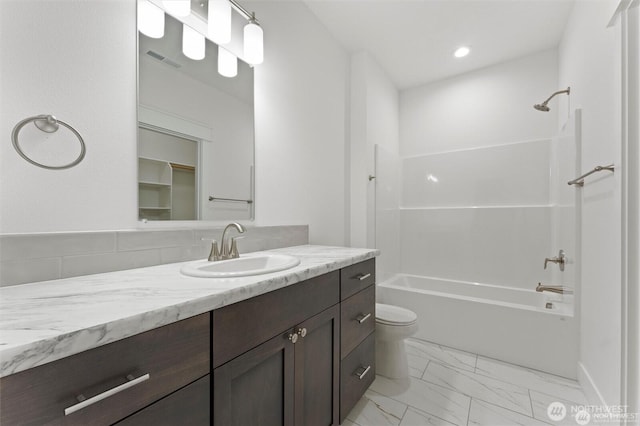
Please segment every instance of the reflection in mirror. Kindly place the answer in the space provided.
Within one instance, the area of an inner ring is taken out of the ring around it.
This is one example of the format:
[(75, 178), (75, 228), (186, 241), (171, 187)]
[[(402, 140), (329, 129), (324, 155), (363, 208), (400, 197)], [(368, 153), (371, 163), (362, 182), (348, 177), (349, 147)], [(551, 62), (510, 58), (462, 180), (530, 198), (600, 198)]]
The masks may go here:
[(233, 78), (222, 77), (217, 71), (217, 46), (207, 40), (205, 59), (197, 61), (187, 58), (182, 52), (182, 24), (166, 14), (164, 38), (153, 39), (139, 33), (138, 158), (139, 220), (253, 220), (254, 117), (253, 98), (253, 69), (239, 59), (238, 63), (238, 75)]

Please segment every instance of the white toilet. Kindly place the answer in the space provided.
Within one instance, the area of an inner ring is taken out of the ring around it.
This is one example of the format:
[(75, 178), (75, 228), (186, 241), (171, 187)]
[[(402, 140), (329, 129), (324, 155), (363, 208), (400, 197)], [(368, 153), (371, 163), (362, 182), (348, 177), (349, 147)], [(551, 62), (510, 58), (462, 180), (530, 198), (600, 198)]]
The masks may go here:
[(398, 379), (403, 379), (408, 377), (408, 364), (405, 346), (405, 339), (415, 334), (418, 330), (417, 321), (417, 315), (411, 310), (392, 305), (376, 303), (376, 373), (389, 378)]

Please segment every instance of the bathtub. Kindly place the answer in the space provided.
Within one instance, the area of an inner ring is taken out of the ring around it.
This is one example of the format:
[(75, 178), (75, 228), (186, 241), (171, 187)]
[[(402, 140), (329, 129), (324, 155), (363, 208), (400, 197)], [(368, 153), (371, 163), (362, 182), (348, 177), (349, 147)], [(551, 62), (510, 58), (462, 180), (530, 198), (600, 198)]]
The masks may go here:
[(404, 274), (399, 274), (377, 285), (377, 297), (379, 302), (397, 305), (411, 309), (418, 315), (419, 330), (415, 337), (436, 343), (523, 366), (575, 379), (578, 353), (578, 338), (577, 323), (573, 315), (573, 296), (542, 293), (530, 290)]

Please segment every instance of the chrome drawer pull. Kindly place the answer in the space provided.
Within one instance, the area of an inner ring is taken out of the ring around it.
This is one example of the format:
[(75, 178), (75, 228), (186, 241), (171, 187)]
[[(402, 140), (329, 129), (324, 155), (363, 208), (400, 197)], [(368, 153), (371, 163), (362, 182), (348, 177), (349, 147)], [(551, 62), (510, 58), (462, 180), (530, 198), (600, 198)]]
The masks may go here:
[(357, 278), (361, 281), (362, 281), (370, 277), (371, 277), (371, 273), (366, 273), (368, 274), (360, 274), (357, 276), (355, 277)]
[(354, 373), (361, 381), (363, 379), (370, 370), (371, 369), (371, 365), (370, 365), (366, 367), (367, 368), (362, 367)]
[(81, 402), (65, 409), (64, 412), (65, 416), (69, 415), (84, 408), (100, 401), (123, 391), (129, 388), (137, 385), (149, 379), (151, 375), (148, 373), (137, 378), (133, 379), (131, 375), (127, 376), (130, 381), (122, 384), (106, 391), (88, 399), (84, 399), (82, 395), (78, 396), (78, 400), (82, 400)]
[(371, 317), (371, 313), (369, 313), (365, 315), (360, 315), (355, 319), (361, 324)]

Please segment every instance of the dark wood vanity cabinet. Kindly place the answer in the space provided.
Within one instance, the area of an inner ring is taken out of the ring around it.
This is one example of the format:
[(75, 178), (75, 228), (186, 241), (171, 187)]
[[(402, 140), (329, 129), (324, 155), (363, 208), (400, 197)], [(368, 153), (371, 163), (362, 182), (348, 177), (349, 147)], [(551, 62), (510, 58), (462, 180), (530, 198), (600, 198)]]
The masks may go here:
[[(0, 379), (0, 422), (1, 426), (26, 425), (106, 425), (113, 424), (162, 399), (210, 373), (210, 312), (174, 323), (43, 365), (4, 377)], [(176, 416), (209, 415), (204, 413), (191, 413), (192, 406), (172, 405)], [(87, 403), (96, 401), (85, 406), (79, 405), (83, 400)]]
[(342, 422), (373, 381), (375, 374), (375, 260), (371, 259), (309, 280), (213, 311), (213, 426), (318, 426), (337, 425)]
[(375, 259), (352, 265), (341, 270), (341, 366), (340, 389), (340, 422), (342, 423), (346, 417), (373, 381), (375, 376)]
[[(339, 404), (340, 342), (339, 275), (337, 271), (304, 282), (216, 310), (213, 316), (214, 377), (213, 392), (213, 425), (218, 426), (243, 426), (247, 425), (266, 426), (316, 426), (338, 425)], [(268, 340), (239, 355), (227, 350), (218, 355), (215, 348), (244, 347), (252, 344), (246, 334), (262, 335)], [(239, 321), (231, 334), (227, 325), (234, 319)]]

